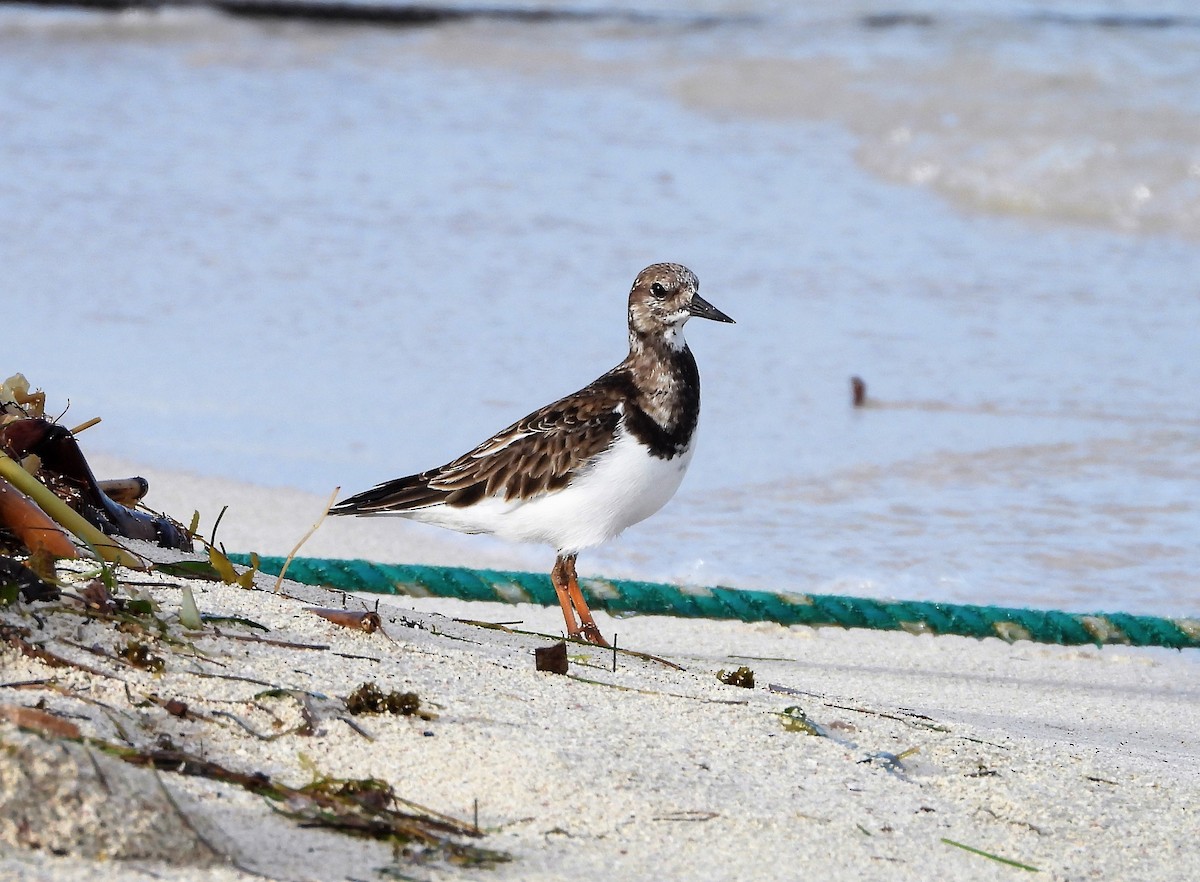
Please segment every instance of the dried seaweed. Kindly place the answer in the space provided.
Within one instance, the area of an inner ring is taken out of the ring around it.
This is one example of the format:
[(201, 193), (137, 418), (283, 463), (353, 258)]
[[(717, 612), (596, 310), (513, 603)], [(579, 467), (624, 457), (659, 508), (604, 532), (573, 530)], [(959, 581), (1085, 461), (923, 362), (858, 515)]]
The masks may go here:
[(101, 580), (92, 580), (84, 588), (80, 589), (77, 596), (80, 601), (84, 603), (86, 609), (96, 612), (106, 614), (112, 613), (118, 609), (118, 603), (114, 598), (108, 587)]
[(321, 777), (301, 787), (292, 787), (275, 782), (264, 772), (242, 772), (193, 755), (170, 744), (150, 749), (129, 748), (89, 739), (88, 743), (129, 763), (162, 771), (229, 783), (269, 799), (280, 813), (308, 827), (317, 827), (418, 848), (424, 857), (483, 865), (511, 860), (507, 854), (459, 841), (482, 836), (481, 832), (473, 826), (416, 805), (397, 796), (390, 785), (377, 779), (344, 779)]
[(227, 616), (201, 613), (201, 618), (202, 622), (210, 624), (236, 624), (260, 630), (266, 632), (270, 630), (268, 627), (247, 618), (240, 616)]
[(421, 702), (417, 693), (392, 691), (385, 694), (374, 682), (365, 682), (355, 689), (347, 698), (345, 704), (350, 713), (355, 715), (372, 714), (415, 715), (424, 719), (434, 719), (433, 715), (421, 710)]
[[(274, 584), (274, 590), (277, 594), (281, 589), (288, 568), (300, 549), (315, 532), (324, 521), (330, 512), (340, 492), (340, 485), (332, 492), (321, 515), (295, 545), (286, 558)], [(252, 565), (257, 569), (257, 565), (252, 555)]]
[(235, 584), (246, 589), (253, 588), (254, 576), (257, 571), (256, 556), (252, 556), (252, 566), (239, 574), (224, 551), (210, 544), (207, 549), (210, 563), (220, 580), (227, 584)]
[(799, 732), (813, 736), (824, 737), (826, 734), (822, 727), (810, 719), (800, 706), (790, 706), (778, 713), (785, 730), (793, 732)]
[(725, 684), (750, 689), (754, 689), (754, 674), (753, 670), (746, 666), (742, 666), (733, 671), (727, 672), (722, 669), (716, 675), (718, 680)]
[(94, 476), (71, 430), (42, 418), (31, 418), (12, 421), (0, 427), (0, 449), (16, 461), (35, 455), (40, 462), (39, 476), (43, 482), (95, 527), (107, 534), (154, 541), (165, 547), (191, 550), (191, 542), (182, 526), (166, 517), (150, 515), (119, 504), (106, 495)]
[(58, 587), (47, 580), (32, 568), (12, 558), (0, 557), (0, 606), (15, 602), (18, 597), (28, 602), (56, 600), (59, 595)]
[(283, 648), (322, 651), (330, 649), (329, 645), (323, 644), (309, 644), (261, 637), (254, 635), (245, 635), (227, 634), (215, 629), (215, 635), (225, 639), (263, 644)]
[(79, 739), (80, 731), (76, 725), (60, 717), (37, 708), (17, 706), (0, 705), (0, 719), (5, 719), (22, 729), (44, 735), (72, 739)]
[[(389, 714), (436, 720), (416, 692), (386, 691), (374, 683), (364, 683), (345, 700), (235, 674), (209, 673), (209, 665), (221, 665), (188, 641), (195, 630), (227, 650), (233, 641), (256, 643), (277, 650), (327, 651), (328, 646), (223, 632), (213, 625), (231, 624), (268, 632), (268, 627), (243, 617), (202, 615), (184, 584), (179, 605), (162, 610), (148, 592), (170, 583), (154, 581), (131, 582), (119, 565), (181, 579), (218, 581), (253, 589), (258, 567), (234, 567), (223, 548), (198, 536), (199, 514), (187, 530), (172, 521), (132, 510), (148, 489), (144, 479), (96, 482), (70, 430), (43, 418), (41, 393), (27, 397), (38, 409), (11, 402), (0, 389), (0, 450), (6, 451), (5, 469), (19, 471), (17, 488), (97, 554), (96, 565), (74, 565), (57, 574), (53, 555), (35, 555), (0, 523), (0, 608), (8, 601), (58, 600), (47, 607), (5, 609), (0, 626), (0, 652), (12, 650), (44, 665), (105, 678), (123, 689), (126, 703), (106, 704), (68, 685), (79, 677), (26, 675), (2, 688), (38, 690), (58, 704), (60, 695), (88, 707), (53, 713), (42, 697), (34, 708), (0, 704), (0, 717), (44, 736), (78, 741), (144, 767), (232, 784), (267, 798), (276, 810), (300, 823), (390, 842), (409, 860), (437, 859), (479, 866), (510, 859), (465, 840), (482, 835), (477, 827), (406, 802), (384, 780), (315, 777), (305, 786), (288, 787), (261, 772), (240, 770), (192, 753), (192, 742), (172, 741), (205, 726), (217, 726), (246, 743), (244, 732), (264, 742), (290, 736), (319, 736), (328, 720), (343, 722), (364, 738), (372, 738), (353, 714)], [(161, 697), (138, 689), (151, 678), (130, 669), (156, 674), (171, 672), (172, 689), (177, 674), (255, 684), (269, 689), (253, 698), (217, 699), (202, 694)], [(202, 543), (208, 560), (147, 564), (103, 533), (131, 536), (189, 548), (193, 539)], [(378, 612), (313, 609), (331, 622), (371, 633), (382, 629)], [(278, 714), (257, 699), (272, 695), (290, 696), (300, 707)], [(91, 726), (115, 733), (113, 742), (84, 735)], [(74, 659), (92, 655), (103, 659), (98, 670)], [(77, 725), (63, 716), (88, 720), (93, 726)], [(47, 627), (47, 616), (58, 618), (57, 626)], [(18, 662), (20, 670), (38, 667)]]
[(182, 561), (159, 563), (154, 564), (150, 567), (151, 571), (182, 578), (205, 581), (222, 582), (222, 575), (211, 563), (197, 560), (186, 560)]
[(879, 751), (872, 753), (857, 761), (860, 764), (867, 764), (878, 765), (897, 776), (904, 777), (907, 771), (902, 763), (905, 759), (920, 752), (920, 747), (912, 747), (898, 754), (885, 751)]
[(135, 667), (157, 673), (161, 673), (165, 668), (165, 660), (160, 656), (156, 655), (148, 645), (138, 640), (130, 640), (116, 652), (119, 657)]
[(113, 675), (72, 660), (67, 659), (28, 641), (31, 632), (27, 629), (4, 624), (0, 624), (0, 641), (16, 648), (26, 656), (40, 661), (52, 667), (65, 667), (74, 668), (96, 676), (113, 679)]

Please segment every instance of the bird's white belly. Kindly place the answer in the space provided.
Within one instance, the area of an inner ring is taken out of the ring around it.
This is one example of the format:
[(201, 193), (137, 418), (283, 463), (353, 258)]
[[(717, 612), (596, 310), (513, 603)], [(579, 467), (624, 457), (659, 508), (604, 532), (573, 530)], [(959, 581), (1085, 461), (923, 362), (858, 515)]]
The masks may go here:
[(689, 465), (695, 445), (670, 460), (654, 457), (634, 438), (621, 431), (614, 443), (590, 468), (564, 489), (529, 500), (506, 500), (492, 496), (466, 508), (442, 505), (401, 513), (410, 518), (464, 532), (489, 533), (514, 541), (545, 542), (562, 552), (570, 553), (602, 543), (658, 511), (675, 494)]

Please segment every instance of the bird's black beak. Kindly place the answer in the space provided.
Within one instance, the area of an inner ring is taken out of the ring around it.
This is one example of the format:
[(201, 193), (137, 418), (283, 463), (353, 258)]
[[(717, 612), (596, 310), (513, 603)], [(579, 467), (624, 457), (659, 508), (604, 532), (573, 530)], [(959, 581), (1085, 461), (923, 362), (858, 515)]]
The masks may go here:
[(698, 293), (693, 295), (690, 305), (689, 310), (691, 316), (703, 318), (726, 323), (735, 323), (734, 320), (712, 305), (705, 300)]

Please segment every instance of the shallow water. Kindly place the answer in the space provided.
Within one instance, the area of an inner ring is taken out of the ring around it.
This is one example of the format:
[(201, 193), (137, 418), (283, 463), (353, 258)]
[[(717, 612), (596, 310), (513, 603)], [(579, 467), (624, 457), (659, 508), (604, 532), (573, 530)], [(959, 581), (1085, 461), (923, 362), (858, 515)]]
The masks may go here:
[[(1167, 4), (1168, 23), (1149, 26), (1121, 4), (927, 5), (912, 19), (884, 20), (872, 4), (696, 4), (717, 21), (599, 19), (534, 25), (495, 20), (391, 30), (236, 21), (197, 11), (115, 16), (0, 8), (0, 274), (6, 301), (6, 372), (22, 370), (76, 421), (103, 416), (84, 444), (160, 465), (318, 491), (353, 490), (446, 460), (547, 400), (578, 388), (624, 355), (624, 296), (637, 269), (658, 259), (685, 262), (699, 273), (704, 294), (739, 323), (688, 325), (706, 388), (699, 449), (681, 493), (662, 513), (580, 561), (586, 572), (809, 591), (1168, 613), (1196, 613), (1200, 574), (1200, 357), (1200, 89), (1200, 23)], [(850, 408), (848, 378), (865, 377), (874, 406)]]

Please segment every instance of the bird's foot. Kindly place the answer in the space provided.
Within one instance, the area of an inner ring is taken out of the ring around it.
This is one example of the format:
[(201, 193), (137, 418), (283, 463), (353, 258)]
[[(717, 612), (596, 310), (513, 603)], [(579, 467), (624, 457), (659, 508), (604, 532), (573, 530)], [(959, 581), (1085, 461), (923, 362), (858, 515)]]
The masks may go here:
[(594, 622), (588, 621), (582, 623), (580, 627), (574, 632), (569, 635), (573, 637), (582, 639), (599, 646), (606, 647), (611, 646), (602, 635), (597, 625)]

